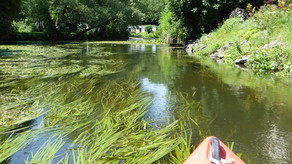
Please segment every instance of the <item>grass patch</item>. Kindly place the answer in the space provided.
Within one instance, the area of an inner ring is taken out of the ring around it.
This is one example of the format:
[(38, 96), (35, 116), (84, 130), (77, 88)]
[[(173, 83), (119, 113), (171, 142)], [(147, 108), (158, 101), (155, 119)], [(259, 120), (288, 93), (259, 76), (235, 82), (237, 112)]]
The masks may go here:
[[(291, 56), (292, 44), (290, 36), (292, 36), (291, 30), (292, 24), (292, 12), (291, 8), (277, 8), (279, 9), (265, 7), (264, 10), (259, 11), (256, 13), (249, 19), (242, 22), (240, 18), (231, 18), (225, 21), (222, 26), (209, 34), (208, 38), (206, 34), (202, 36), (199, 43), (194, 46), (193, 45), (194, 55), (209, 56), (221, 48), (228, 45), (228, 49), (224, 51), (225, 54), (224, 63), (235, 63), (235, 60), (241, 58), (246, 55), (251, 57), (249, 61), (248, 66), (258, 74), (274, 74), (277, 76), (286, 76), (290, 75), (290, 71), (292, 68), (292, 60)], [(276, 42), (276, 45), (271, 47), (266, 46), (272, 42)], [(204, 44), (207, 48), (200, 49)]]

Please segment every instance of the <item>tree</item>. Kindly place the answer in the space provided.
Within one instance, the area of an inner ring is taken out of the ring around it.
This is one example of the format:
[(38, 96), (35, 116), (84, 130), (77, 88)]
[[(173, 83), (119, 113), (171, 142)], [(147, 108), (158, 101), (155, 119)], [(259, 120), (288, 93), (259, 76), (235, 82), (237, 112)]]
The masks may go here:
[(147, 25), (145, 28), (145, 30), (147, 33), (151, 33), (152, 31), (152, 26), (151, 25)]
[[(45, 1), (39, 0), (23, 0), (23, 16), (30, 20), (32, 24), (38, 22), (44, 22), (44, 32), (51, 33), (55, 34), (55, 38), (62, 38), (65, 33), (68, 37), (72, 32), (79, 32), (74, 37), (78, 38), (82, 37), (85, 33), (89, 31), (93, 31), (93, 39), (106, 39), (111, 37), (115, 35), (120, 36), (127, 32), (127, 25), (134, 24), (140, 21), (143, 15), (140, 11), (136, 9), (133, 2), (126, 0), (56, 0), (49, 0)], [(79, 26), (79, 31), (77, 29)]]
[(22, 19), (26, 19), (28, 23), (32, 25), (34, 27), (34, 31), (41, 32), (45, 32), (49, 33), (52, 31), (54, 31), (54, 23), (51, 18), (50, 12), (49, 11), (50, 5), (50, 1), (36, 0), (22, 0), (21, 3), (22, 8), (21, 11)]
[[(245, 0), (238, 1), (232, 0), (228, 1), (208, 0), (166, 0), (166, 6), (163, 13), (160, 21), (163, 26), (161, 27), (164, 34), (168, 34), (174, 37), (179, 37), (186, 41), (192, 38), (198, 37), (203, 33), (207, 33), (217, 27), (219, 22), (222, 22), (225, 17), (226, 19), (234, 8), (238, 7), (245, 8), (249, 2), (254, 6), (258, 6), (263, 3), (259, 1)], [(171, 15), (171, 17), (168, 16)]]
[(8, 35), (11, 29), (11, 23), (15, 17), (16, 17), (20, 10), (20, 0), (7, 0), (5, 1), (1, 1), (0, 4), (0, 41), (1, 41), (8, 37)]
[(145, 15), (142, 21), (143, 24), (158, 24), (159, 20), (161, 16), (161, 12), (162, 12), (164, 8), (165, 3), (164, 1), (166, 0), (140, 0), (135, 2), (136, 4), (137, 9), (139, 10)]

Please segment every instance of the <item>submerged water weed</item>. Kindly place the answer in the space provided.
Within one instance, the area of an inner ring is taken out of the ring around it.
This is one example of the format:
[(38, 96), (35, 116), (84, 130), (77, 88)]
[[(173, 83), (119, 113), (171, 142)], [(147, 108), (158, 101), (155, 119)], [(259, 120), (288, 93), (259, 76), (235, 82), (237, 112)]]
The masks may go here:
[(143, 115), (138, 113), (134, 113), (130, 109), (131, 116), (128, 116), (122, 119), (111, 116), (111, 115), (106, 116), (101, 122), (97, 122), (92, 128), (94, 128), (94, 133), (82, 133), (79, 137), (78, 145), (83, 145), (77, 149), (78, 155), (74, 157), (78, 163), (82, 163), (86, 160), (86, 163), (92, 163), (98, 161), (99, 163), (118, 162), (122, 160), (128, 163), (151, 163), (161, 158), (171, 151), (181, 142), (180, 138), (172, 138), (171, 131), (176, 127), (176, 122), (166, 127), (159, 130), (155, 130), (149, 126), (145, 126), (142, 121), (137, 120)]
[[(26, 164), (30, 163), (35, 164), (44, 164), (53, 163), (53, 159), (55, 158), (57, 153), (62, 147), (65, 143), (66, 142), (63, 142), (61, 138), (52, 138), (47, 141), (46, 142), (35, 154), (31, 154), (31, 157), (28, 156), (25, 162)], [(65, 157), (66, 159), (66, 156)]]
[(182, 163), (184, 161), (189, 157), (191, 153), (194, 148), (191, 143), (192, 133), (189, 133), (188, 135), (186, 127), (190, 128), (190, 125), (186, 125), (186, 123), (184, 122), (180, 122), (180, 131), (176, 134), (182, 138), (182, 142), (176, 147), (174, 149), (169, 155), (170, 155), (170, 159), (169, 159), (171, 163), (175, 163), (176, 164)]
[[(131, 80), (127, 80), (119, 83), (114, 82), (101, 86), (99, 90), (93, 92), (84, 97), (80, 96), (75, 97), (74, 101), (66, 102), (66, 98), (73, 96), (70, 92), (75, 90), (69, 88), (69, 92), (65, 92), (61, 92), (62, 87), (57, 94), (62, 94), (63, 99), (60, 99), (54, 95), (50, 97), (44, 96), (48, 99), (43, 102), (49, 109), (45, 119), (45, 127), (57, 127), (60, 129), (72, 129), (71, 133), (75, 133), (80, 134), (73, 140), (73, 145), (79, 145), (73, 151), (73, 160), (77, 163), (115, 163), (123, 161), (127, 163), (152, 163), (160, 159), (175, 149), (183, 140), (182, 135), (173, 136), (178, 126), (177, 121), (163, 128), (156, 130), (151, 126), (151, 124), (143, 119), (147, 106), (148, 100), (141, 98), (141, 92), (138, 88), (138, 84)], [(47, 161), (46, 156), (38, 155), (33, 155), (33, 157), (37, 157), (37, 161)], [(56, 147), (60, 142), (49, 144), (47, 147)], [(85, 85), (90, 88), (93, 86)], [(45, 159), (38, 159), (40, 157)], [(101, 101), (96, 101), (98, 99)]]
[[(20, 123), (34, 118), (41, 115), (43, 109), (38, 107), (37, 98), (39, 95), (39, 89), (49, 82), (53, 82), (57, 79), (67, 76), (79, 76), (83, 78), (94, 75), (103, 76), (115, 73), (121, 70), (122, 63), (107, 57), (113, 54), (102, 52), (101, 48), (97, 47), (85, 47), (87, 46), (82, 44), (76, 45), (75, 43), (73, 49), (70, 44), (52, 46), (39, 44), (40, 45), (1, 45), (0, 57), (0, 73), (0, 83), (1, 95), (0, 103), (1, 109), (0, 125), (7, 126)], [(33, 93), (31, 88), (35, 88)], [(86, 54), (82, 52), (86, 50)]]
[(19, 82), (12, 83), (6, 82), (0, 87), (1, 91), (0, 97), (1, 95), (0, 104), (0, 126), (2, 126), (8, 128), (14, 125), (20, 124), (28, 120), (30, 120), (39, 116), (43, 114), (42, 113), (43, 109), (38, 106), (37, 95), (38, 94), (28, 93), (26, 92), (24, 86), (19, 85)]
[[(48, 109), (43, 121), (44, 127), (38, 131), (55, 131), (60, 136), (74, 136), (72, 143), (72, 156), (67, 155), (69, 151), (58, 153), (64, 143), (61, 138), (57, 139), (51, 139), (40, 148), (37, 152), (33, 154), (27, 159), (26, 163), (51, 163), (55, 157), (62, 155), (60, 162), (68, 163), (69, 158), (76, 163), (116, 163), (120, 162), (129, 163), (150, 163), (170, 160), (175, 163), (179, 163), (183, 162), (190, 152), (191, 142), (190, 143), (191, 133), (186, 132), (186, 123), (176, 121), (169, 125), (156, 130), (143, 118), (149, 103), (149, 99), (139, 89), (139, 85), (133, 77), (123, 81), (107, 83), (102, 85), (93, 78), (84, 80), (71, 78), (71, 80), (61, 80), (56, 83), (38, 88), (43, 96), (40, 97), (41, 105)], [(182, 97), (178, 99), (185, 99), (187, 106), (192, 106), (196, 104), (187, 97)], [(187, 108), (184, 110), (189, 110), (192, 108)]]
[[(8, 158), (15, 153), (23, 148), (35, 137), (36, 133), (32, 131), (27, 131), (23, 133), (19, 134), (10, 134), (5, 132), (7, 131), (2, 129), (2, 132), (0, 129), (0, 163)], [(8, 134), (8, 138), (7, 136)]]
[[(85, 74), (88, 75), (88, 67), (91, 73), (95, 72), (97, 73), (107, 68), (106, 72), (108, 74), (112, 73), (111, 68), (116, 68), (118, 63), (114, 60), (107, 58), (108, 54), (105, 56), (98, 47), (90, 48), (90, 49), (85, 47), (81, 48), (77, 46), (75, 49), (71, 48), (71, 50), (65, 47), (69, 45), (59, 46), (31, 45), (27, 45), (26, 47), (22, 46), (0, 46), (0, 49), (8, 49), (7, 51), (9, 53), (6, 58), (1, 58), (0, 61), (1, 66), (2, 64), (1, 71), (6, 79), (7, 77), (24, 79), (35, 77), (49, 78), (50, 77), (59, 77), (64, 75), (68, 75), (76, 73), (81, 73), (83, 77)], [(82, 72), (87, 69), (87, 74)], [(112, 72), (117, 72), (118, 69), (116, 69)], [(85, 53), (82, 51), (86, 51)]]
[[(42, 115), (42, 110), (46, 112), (42, 117), (42, 121), (38, 128), (33, 131), (21, 132), (16, 136), (21, 138), (18, 141), (15, 135), (11, 139), (1, 135), (1, 162), (22, 148), (36, 137), (35, 132), (49, 132), (49, 142), (45, 143), (39, 150), (28, 157), (26, 163), (51, 163), (55, 162), (68, 163), (69, 159), (75, 163), (150, 163), (162, 161), (170, 161), (182, 163), (186, 156), (185, 152), (190, 152), (190, 133), (186, 133), (185, 124), (179, 123), (186, 120), (179, 118), (169, 125), (155, 129), (150, 122), (143, 118), (152, 99), (140, 90), (140, 85), (137, 81), (137, 70), (125, 78), (109, 81), (105, 75), (120, 71), (125, 63), (107, 53), (99, 53), (99, 47), (95, 50), (90, 46), (83, 49), (79, 47), (67, 54), (56, 55), (54, 51), (50, 54), (43, 53), (39, 56), (31, 54), (24, 50), (16, 51), (1, 59), (1, 63), (6, 66), (1, 75), (2, 83), (2, 96), (8, 99), (2, 101), (4, 105), (11, 99), (16, 107), (12, 110), (19, 111), (35, 112)], [(194, 99), (186, 97), (182, 98), (178, 93), (176, 102), (184, 99), (188, 107), (181, 105), (178, 109), (192, 110), (191, 106), (195, 105)], [(7, 127), (14, 127), (17, 121), (1, 125), (0, 130), (4, 133), (8, 133)], [(37, 117), (29, 113), (25, 118), (21, 112), (18, 116), (20, 122)], [(73, 145), (68, 148), (64, 147), (65, 138), (69, 138)], [(36, 61), (22, 69), (20, 63), (28, 63), (28, 61)], [(35, 49), (30, 51), (37, 54), (37, 45), (32, 45)], [(11, 108), (2, 108), (8, 115)], [(57, 50), (68, 45), (63, 45), (52, 48)], [(77, 51), (86, 51), (79, 55)], [(15, 94), (9, 99), (10, 93)], [(21, 145), (17, 148), (12, 148), (16, 145)], [(16, 83), (8, 83), (12, 80)]]

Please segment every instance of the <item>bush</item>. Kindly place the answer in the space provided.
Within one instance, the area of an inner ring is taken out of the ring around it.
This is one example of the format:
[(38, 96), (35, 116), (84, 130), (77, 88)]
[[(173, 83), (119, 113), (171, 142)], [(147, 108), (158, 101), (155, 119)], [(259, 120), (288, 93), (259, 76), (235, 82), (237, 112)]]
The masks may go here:
[(239, 43), (235, 42), (237, 43), (234, 44), (226, 50), (225, 54), (226, 54), (223, 60), (224, 60), (225, 63), (235, 63), (233, 62), (237, 59), (240, 59), (242, 56), (242, 51), (240, 46)]
[(225, 21), (221, 28), (219, 29), (226, 33), (230, 32), (235, 26), (240, 26), (241, 24), (241, 17), (234, 17), (236, 18), (231, 18)]
[(152, 26), (151, 25), (147, 25), (145, 28), (145, 32), (150, 33), (152, 32)]
[(284, 74), (288, 74), (290, 70), (291, 66), (291, 62), (289, 59), (292, 57), (289, 49), (283, 49), (279, 47), (275, 47), (275, 48), (267, 50), (261, 50), (249, 59), (248, 64), (250, 67), (251, 65), (254, 71), (259, 73), (262, 74), (270, 72), (281, 72)]
[(22, 20), (20, 21), (13, 21), (12, 24), (13, 29), (17, 32), (31, 32), (33, 31), (33, 27), (30, 25), (28, 25), (26, 20)]

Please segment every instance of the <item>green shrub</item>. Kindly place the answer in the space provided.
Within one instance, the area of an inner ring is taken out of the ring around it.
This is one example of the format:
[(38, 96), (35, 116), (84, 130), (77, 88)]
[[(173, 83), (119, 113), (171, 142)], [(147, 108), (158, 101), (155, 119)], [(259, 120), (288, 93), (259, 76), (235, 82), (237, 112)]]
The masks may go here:
[(149, 34), (150, 33), (152, 32), (152, 26), (151, 25), (147, 25), (145, 28), (145, 32)]
[(221, 30), (226, 33), (230, 32), (234, 27), (242, 25), (241, 24), (241, 17), (235, 17), (237, 18), (233, 18), (227, 19), (219, 30)]
[(204, 56), (210, 55), (211, 54), (222, 47), (223, 46), (225, 45), (221, 42), (216, 42), (214, 43), (209, 45), (205, 48), (199, 51), (197, 51), (195, 50), (201, 47), (201, 45), (196, 46), (198, 47), (193, 47), (193, 48), (196, 52), (195, 51), (195, 55)]
[(173, 20), (173, 15), (174, 13), (169, 11), (166, 11), (162, 12), (160, 21), (159, 22), (159, 30), (162, 38), (164, 39), (167, 35), (174, 38), (179, 37), (183, 39), (183, 40), (186, 39), (187, 35), (189, 35), (190, 31), (190, 29), (188, 29), (184, 26), (183, 21), (179, 20), (177, 21)]
[(249, 67), (250, 65), (254, 71), (261, 74), (277, 72), (281, 72), (284, 74), (288, 74), (292, 65), (291, 64), (292, 58), (290, 50), (279, 48), (281, 47), (275, 47), (275, 48), (267, 50), (262, 50), (258, 52), (257, 52), (249, 59), (248, 63)]
[(242, 51), (240, 46), (237, 42), (235, 45), (233, 45), (226, 50), (225, 53), (224, 62), (227, 63), (234, 63), (234, 62), (236, 59), (240, 59), (242, 56)]
[(255, 34), (261, 30), (257, 29), (251, 29), (253, 30), (246, 31), (244, 35), (242, 37), (243, 40), (251, 40), (249, 39), (254, 38), (257, 36), (253, 34)]
[(13, 21), (12, 24), (13, 29), (17, 32), (31, 32), (33, 31), (33, 27), (32, 26), (27, 24), (25, 20), (20, 20), (22, 21)]
[[(256, 73), (263, 74), (270, 73), (279, 76), (284, 76), (289, 75), (290, 70), (292, 67), (292, 41), (292, 9), (282, 8), (273, 10), (266, 7), (264, 10), (258, 12), (248, 20), (241, 22), (241, 18), (232, 18), (225, 21), (223, 25), (209, 34), (201, 37), (199, 44), (194, 47), (194, 55), (209, 55), (223, 46), (232, 43), (225, 52), (224, 62), (234, 64), (235, 60), (240, 58), (244, 55), (250, 56), (247, 66), (252, 68)], [(278, 41), (283, 44), (270, 49), (264, 49), (264, 45), (268, 44), (272, 41)], [(206, 48), (196, 51), (204, 45)]]

